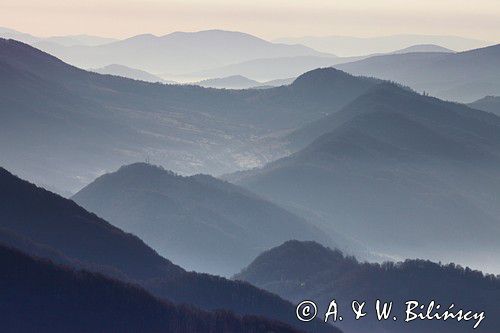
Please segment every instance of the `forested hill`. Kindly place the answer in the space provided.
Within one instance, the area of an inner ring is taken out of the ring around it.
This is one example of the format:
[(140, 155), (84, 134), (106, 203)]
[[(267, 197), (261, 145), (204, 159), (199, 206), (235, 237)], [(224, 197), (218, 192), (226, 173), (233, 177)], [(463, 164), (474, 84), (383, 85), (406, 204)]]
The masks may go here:
[(160, 167), (144, 163), (136, 163), (124, 166), (114, 172), (102, 175), (71, 198), (84, 208), (101, 216), (114, 225), (137, 235), (161, 254), (191, 270), (227, 276), (231, 276), (240, 270), (261, 252), (290, 239), (313, 240), (332, 247), (335, 241), (309, 222), (262, 198), (240, 187), (206, 175), (199, 175), (186, 177), (175, 174)]
[[(466, 311), (485, 312), (485, 319), (479, 324), (478, 332), (497, 332), (500, 322), (498, 302), (500, 295), (500, 278), (453, 264), (445, 265), (423, 260), (408, 260), (397, 263), (389, 262), (382, 264), (360, 263), (355, 258), (344, 256), (340, 251), (327, 248), (313, 242), (289, 241), (260, 255), (245, 269), (235, 277), (280, 295), (292, 301), (312, 300), (318, 303), (318, 308), (326, 309), (332, 298), (336, 300), (344, 320), (336, 323), (347, 332), (430, 332), (436, 333), (455, 332), (471, 332), (476, 321), (414, 321), (404, 324), (406, 301), (415, 300), (426, 306), (433, 300), (441, 306), (441, 312), (445, 310), (453, 303), (457, 312), (460, 308)], [(386, 302), (393, 301), (393, 314), (399, 319), (393, 322), (392, 317), (386, 322), (378, 322), (374, 312), (376, 299)], [(366, 301), (365, 311), (369, 313), (365, 319), (355, 320), (350, 308), (352, 300)]]

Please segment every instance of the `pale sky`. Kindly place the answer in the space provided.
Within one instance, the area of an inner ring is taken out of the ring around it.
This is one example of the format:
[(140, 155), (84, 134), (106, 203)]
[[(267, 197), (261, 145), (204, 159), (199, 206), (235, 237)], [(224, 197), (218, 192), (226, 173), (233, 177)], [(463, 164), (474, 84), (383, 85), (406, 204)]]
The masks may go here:
[(253, 0), (249, 1), (233, 0), (150, 0), (146, 1), (126, 0), (0, 0), (0, 26), (6, 27), (40, 36), (75, 34), (89, 34), (121, 38), (144, 33), (162, 35), (175, 31), (194, 31), (210, 29), (221, 29), (247, 32), (268, 39), (287, 36), (324, 35), (373, 36), (411, 33), (415, 34), (456, 35), (498, 42), (500, 33), (500, 0), (278, 0)]

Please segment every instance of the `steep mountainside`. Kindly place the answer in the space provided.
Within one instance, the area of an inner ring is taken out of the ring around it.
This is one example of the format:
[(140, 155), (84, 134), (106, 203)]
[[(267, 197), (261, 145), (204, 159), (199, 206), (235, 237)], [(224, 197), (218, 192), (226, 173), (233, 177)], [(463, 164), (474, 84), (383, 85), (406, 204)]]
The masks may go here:
[(95, 265), (114, 269), (126, 274), (131, 279), (149, 279), (155, 277), (182, 274), (184, 270), (161, 257), (135, 236), (127, 234), (93, 214), (89, 213), (72, 201), (66, 199), (37, 187), (14, 176), (4, 169), (0, 169), (0, 182), (1, 186), (0, 197), (0, 221), (2, 230), (7, 231), (18, 237), (22, 237), (37, 244), (42, 244), (68, 258), (76, 260), (85, 267)]
[(420, 92), (424, 91), (434, 96), (444, 99), (462, 102), (471, 102), (487, 95), (500, 95), (500, 90), (500, 44), (458, 53), (414, 53), (377, 56), (354, 62), (334, 66), (355, 75), (365, 75), (394, 81), (407, 85)]
[(337, 110), (373, 86), (374, 80), (353, 77), (333, 69), (313, 71), (302, 76), (291, 85), (269, 89), (234, 91), (148, 83), (118, 77), (87, 72), (68, 65), (49, 55), (24, 44), (10, 40), (0, 40), (0, 106), (3, 111), (0, 115), (0, 164), (40, 184), (48, 184), (63, 191), (76, 191), (107, 170), (113, 170), (124, 164), (149, 159), (177, 172), (188, 174), (203, 172), (217, 174), (259, 165), (285, 153), (273, 140), (285, 131)]
[[(227, 309), (239, 314), (262, 315), (297, 326), (293, 305), (275, 296), (244, 283), (237, 283), (218, 277), (205, 274), (189, 273), (160, 256), (135, 236), (126, 233), (80, 207), (72, 201), (35, 186), (14, 176), (0, 167), (0, 239), (5, 243), (31, 255), (40, 255), (58, 262), (103, 273), (113, 277), (139, 284), (156, 296), (178, 303), (192, 304), (205, 309)], [(327, 332), (332, 329), (318, 323), (303, 327)]]
[[(336, 323), (347, 332), (431, 332), (435, 333), (454, 332), (471, 332), (477, 320), (457, 322), (451, 319), (447, 321), (427, 320), (416, 320), (405, 323), (406, 301), (415, 300), (426, 306), (433, 300), (440, 305), (441, 310), (434, 308), (433, 313), (443, 313), (452, 303), (456, 305), (453, 313), (459, 310), (484, 312), (485, 317), (476, 330), (486, 332), (496, 332), (500, 324), (497, 300), (500, 296), (500, 278), (492, 275), (485, 276), (480, 272), (454, 265), (443, 265), (421, 260), (408, 260), (398, 263), (371, 264), (358, 262), (355, 258), (344, 256), (341, 252), (327, 248), (313, 242), (289, 241), (260, 255), (248, 267), (235, 277), (278, 294), (294, 302), (299, 302), (306, 299), (315, 301), (318, 305), (319, 313), (326, 311), (331, 300), (336, 299), (343, 321)], [(383, 302), (394, 302), (389, 320), (380, 322), (376, 320), (375, 303), (378, 298)], [(364, 309), (368, 315), (362, 319), (356, 321), (350, 307), (352, 300), (367, 301)], [(398, 321), (392, 320), (395, 315)], [(420, 311), (425, 314), (426, 309)]]
[(413, 257), (415, 253), (424, 258), (455, 262), (481, 268), (489, 272), (500, 272), (496, 254), (499, 250), (500, 224), (499, 217), (500, 163), (500, 118), (492, 114), (471, 109), (463, 105), (446, 102), (420, 95), (391, 84), (384, 83), (357, 99), (341, 110), (296, 132), (291, 138), (295, 147), (305, 147), (297, 153), (269, 164), (263, 168), (228, 176), (231, 180), (286, 207), (306, 208), (324, 215), (335, 230), (359, 241), (378, 252), (399, 258)]
[(122, 167), (117, 171), (100, 177), (72, 197), (79, 205), (101, 216), (114, 225), (137, 235), (143, 239), (158, 252), (188, 269), (220, 275), (231, 275), (237, 272), (263, 250), (276, 246), (289, 239), (315, 240), (324, 244), (333, 243), (323, 232), (306, 221), (267, 201), (237, 186), (203, 175), (187, 177), (179, 176), (155, 166), (140, 163)]
[(209, 313), (185, 306), (178, 306), (159, 300), (138, 287), (107, 278), (99, 274), (82, 271), (76, 271), (58, 266), (50, 262), (32, 258), (19, 252), (0, 245), (0, 285), (2, 289), (2, 297), (0, 301), (1, 318), (0, 325), (2, 332), (20, 332), (55, 333), (62, 332), (87, 333), (102, 332), (201, 332), (298, 332), (289, 326), (258, 317), (237, 317), (227, 312)]

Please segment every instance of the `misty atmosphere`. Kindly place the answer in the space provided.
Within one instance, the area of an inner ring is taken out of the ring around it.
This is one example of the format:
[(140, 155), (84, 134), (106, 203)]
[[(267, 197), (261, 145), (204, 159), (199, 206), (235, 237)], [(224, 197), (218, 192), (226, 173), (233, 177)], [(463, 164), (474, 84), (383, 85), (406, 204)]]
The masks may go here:
[[(0, 281), (0, 332), (344, 332), (369, 333), (500, 331), (500, 265), (500, 6), (495, 1), (479, 0), (475, 6), (461, 0), (451, 9), (447, 0), (432, 3), (432, 16), (424, 4), (399, 5), (385, 0), (376, 5), (364, 0), (331, 2), (230, 2), (226, 0), (140, 3), (133, 1), (80, 4), (71, 0), (64, 7), (53, 0), (38, 5), (32, 0), (0, 4)], [(421, 303), (422, 318), (430, 302), (436, 317), (405, 321), (410, 299)], [(389, 320), (377, 320), (372, 309), (377, 300), (394, 302)], [(301, 319), (302, 301), (314, 302), (317, 310), (309, 321)], [(366, 302), (367, 317), (355, 320), (353, 301)], [(327, 320), (332, 300), (338, 302), (342, 320)], [(458, 314), (443, 321), (436, 312), (447, 310)], [(467, 25), (475, 27), (465, 31), (463, 13), (470, 13)]]

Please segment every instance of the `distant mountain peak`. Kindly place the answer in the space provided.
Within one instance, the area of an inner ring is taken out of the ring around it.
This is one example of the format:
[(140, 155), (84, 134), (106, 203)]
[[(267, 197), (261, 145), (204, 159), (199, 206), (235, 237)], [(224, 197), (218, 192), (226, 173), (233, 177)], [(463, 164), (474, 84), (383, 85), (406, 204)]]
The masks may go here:
[(136, 80), (155, 83), (163, 83), (176, 84), (172, 81), (166, 81), (160, 77), (157, 76), (145, 71), (130, 67), (119, 64), (112, 64), (99, 68), (89, 70), (100, 74), (109, 75), (119, 76)]
[(178, 31), (167, 34), (160, 37), (160, 38), (165, 39), (192, 39), (190, 40), (210, 38), (213, 39), (223, 38), (231, 40), (232, 39), (243, 39), (248, 41), (252, 41), (262, 43), (271, 44), (273, 43), (248, 33), (236, 31), (223, 30), (219, 29), (208, 29), (210, 30), (191, 31), (193, 32), (185, 31)]
[(199, 85), (205, 87), (219, 88), (238, 89), (245, 89), (261, 85), (261, 83), (257, 81), (253, 80), (241, 75), (233, 75), (225, 77), (208, 79), (193, 83), (196, 85)]
[(455, 51), (448, 48), (443, 47), (439, 45), (433, 44), (419, 44), (411, 46), (394, 52), (391, 52), (395, 54), (412, 53), (418, 53), (431, 52), (450, 53), (454, 53)]

